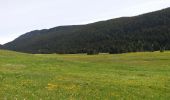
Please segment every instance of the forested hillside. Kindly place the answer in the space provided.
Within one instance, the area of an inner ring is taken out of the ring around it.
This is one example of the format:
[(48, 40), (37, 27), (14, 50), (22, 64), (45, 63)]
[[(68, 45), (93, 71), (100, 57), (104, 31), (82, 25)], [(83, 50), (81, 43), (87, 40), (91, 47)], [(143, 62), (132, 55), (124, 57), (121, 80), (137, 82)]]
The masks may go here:
[(2, 47), (4, 46), (0, 44), (0, 49), (4, 48)]
[(162, 10), (141, 15), (132, 17), (125, 17), (103, 21), (85, 25), (67, 26), (63, 26), (57, 27), (50, 29), (38, 30), (27, 33), (19, 37), (13, 41), (6, 44), (3, 46), (7, 49), (21, 52), (34, 53), (96, 53), (100, 52), (121, 53), (127, 52), (148, 51), (154, 51), (162, 49), (162, 50), (166, 49), (170, 50), (170, 8)]

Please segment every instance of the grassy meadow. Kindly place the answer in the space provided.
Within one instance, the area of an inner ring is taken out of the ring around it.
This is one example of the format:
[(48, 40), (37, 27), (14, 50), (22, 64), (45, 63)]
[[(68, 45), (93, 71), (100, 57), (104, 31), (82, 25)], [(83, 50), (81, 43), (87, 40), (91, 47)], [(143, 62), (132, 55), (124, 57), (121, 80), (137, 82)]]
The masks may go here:
[(0, 50), (0, 100), (169, 100), (170, 96), (170, 52), (167, 51), (163, 53), (157, 52), (134, 53), (118, 54), (113, 55), (107, 54), (94, 55), (76, 54), (72, 55), (46, 54), (27, 54), (8, 51)]

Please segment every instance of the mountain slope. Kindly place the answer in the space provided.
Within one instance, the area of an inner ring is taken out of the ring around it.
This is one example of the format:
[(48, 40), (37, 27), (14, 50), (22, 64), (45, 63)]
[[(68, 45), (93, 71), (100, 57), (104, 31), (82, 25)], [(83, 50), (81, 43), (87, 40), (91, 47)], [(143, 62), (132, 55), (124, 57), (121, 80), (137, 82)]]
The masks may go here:
[(0, 49), (4, 48), (2, 47), (4, 46), (0, 44)]
[(148, 51), (152, 51), (162, 49), (170, 49), (170, 8), (162, 10), (141, 15), (133, 17), (125, 17), (103, 21), (85, 25), (67, 26), (63, 26), (52, 28), (53, 29), (38, 30), (27, 33), (19, 37), (13, 41), (4, 45), (5, 48), (11, 50), (23, 52), (34, 53), (75, 53), (96, 52), (100, 52), (121, 53), (125, 52)]

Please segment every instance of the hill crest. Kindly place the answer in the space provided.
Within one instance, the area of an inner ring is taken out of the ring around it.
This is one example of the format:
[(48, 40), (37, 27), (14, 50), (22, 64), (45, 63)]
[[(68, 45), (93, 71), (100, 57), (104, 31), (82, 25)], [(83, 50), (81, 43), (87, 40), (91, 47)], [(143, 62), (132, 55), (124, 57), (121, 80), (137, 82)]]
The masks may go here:
[(169, 8), (141, 15), (132, 17), (124, 17), (113, 19), (108, 20), (84, 25), (61, 26), (49, 29), (39, 30), (32, 31), (22, 35), (13, 41), (6, 44), (3, 46), (7, 49), (21, 52), (34, 53), (76, 53), (99, 52), (122, 53), (126, 52), (149, 51), (153, 51), (163, 49), (170, 49), (170, 29), (169, 31), (170, 23), (170, 8)]

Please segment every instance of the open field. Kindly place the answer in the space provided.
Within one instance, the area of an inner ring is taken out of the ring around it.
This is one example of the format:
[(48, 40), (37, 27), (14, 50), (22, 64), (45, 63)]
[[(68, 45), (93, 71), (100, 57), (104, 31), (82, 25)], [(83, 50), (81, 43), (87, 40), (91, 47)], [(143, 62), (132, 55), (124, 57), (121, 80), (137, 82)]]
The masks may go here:
[(93, 55), (85, 55), (81, 54), (71, 55), (60, 55), (56, 54), (44, 55), (38, 54), (36, 55), (20, 53), (0, 50), (0, 100), (25, 100), (88, 100), (139, 100), (168, 100), (170, 97), (170, 53), (169, 51), (162, 53), (158, 52), (148, 53), (132, 53), (112, 55), (107, 54)]

